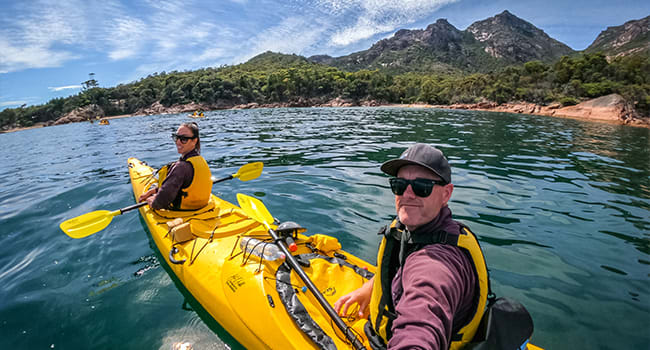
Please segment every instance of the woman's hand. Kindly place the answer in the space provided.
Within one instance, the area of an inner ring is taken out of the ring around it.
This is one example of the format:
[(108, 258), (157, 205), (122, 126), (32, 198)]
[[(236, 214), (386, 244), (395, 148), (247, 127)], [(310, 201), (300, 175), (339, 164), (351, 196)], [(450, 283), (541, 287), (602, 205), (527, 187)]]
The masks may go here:
[[(359, 310), (358, 314), (359, 318), (366, 318), (368, 315), (368, 308), (371, 298), (374, 280), (374, 276), (360, 287), (360, 288), (345, 295), (340, 298), (335, 302), (334, 307), (335, 311), (341, 316), (347, 316), (348, 308), (355, 303), (359, 304)], [(341, 307), (343, 308), (341, 312)]]
[(151, 196), (150, 195), (147, 199), (146, 197), (146, 201), (151, 208), (152, 204), (154, 201), (156, 197), (156, 194), (155, 194)]
[(157, 192), (157, 187), (156, 187), (151, 188), (151, 189), (139, 196), (138, 201), (139, 202), (145, 201), (146, 200), (150, 197)]

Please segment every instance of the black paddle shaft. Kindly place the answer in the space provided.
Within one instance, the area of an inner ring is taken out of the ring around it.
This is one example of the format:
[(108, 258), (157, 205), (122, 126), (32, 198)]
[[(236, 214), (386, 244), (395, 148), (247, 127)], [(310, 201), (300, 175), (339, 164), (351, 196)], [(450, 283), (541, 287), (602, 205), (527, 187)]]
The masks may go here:
[(351, 342), (355, 349), (360, 350), (366, 350), (366, 349), (356, 336), (343, 321), (332, 307), (305, 273), (288, 249), (283, 239), (280, 239), (273, 229), (269, 229), (269, 232), (276, 243), (284, 253), (289, 264), (303, 281), (338, 327), (342, 331), (343, 331), (347, 339)]
[(213, 183), (216, 183), (232, 179), (234, 178), (231, 174), (230, 176), (223, 178), (215, 180)]
[(148, 202), (144, 201), (124, 208), (122, 208), (120, 210), (120, 214), (122, 214), (125, 212), (145, 206), (147, 203)]

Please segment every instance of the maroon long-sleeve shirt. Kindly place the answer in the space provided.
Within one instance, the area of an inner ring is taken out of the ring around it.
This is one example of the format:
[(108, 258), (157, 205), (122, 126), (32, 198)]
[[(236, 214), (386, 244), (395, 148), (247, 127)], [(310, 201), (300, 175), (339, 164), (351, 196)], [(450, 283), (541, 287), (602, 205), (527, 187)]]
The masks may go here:
[[(392, 280), (392, 297), (397, 316), (392, 325), (392, 335), (388, 344), (388, 349), (448, 349), (453, 331), (457, 331), (468, 321), (472, 314), (475, 297), (477, 279), (469, 257), (458, 247), (441, 244), (431, 244), (409, 255)], [(451, 219), (451, 212), (448, 207), (443, 207), (438, 217), (428, 224), (415, 230), (411, 235), (419, 235), (434, 232), (443, 229), (451, 234), (459, 234), (460, 227), (458, 223)]]
[(193, 165), (186, 160), (190, 157), (198, 155), (197, 150), (192, 150), (183, 156), (171, 166), (166, 177), (157, 193), (156, 197), (152, 203), (152, 208), (157, 210), (162, 209), (171, 209), (173, 205), (178, 205), (180, 202), (180, 195), (181, 190), (188, 187), (192, 182), (194, 175)]

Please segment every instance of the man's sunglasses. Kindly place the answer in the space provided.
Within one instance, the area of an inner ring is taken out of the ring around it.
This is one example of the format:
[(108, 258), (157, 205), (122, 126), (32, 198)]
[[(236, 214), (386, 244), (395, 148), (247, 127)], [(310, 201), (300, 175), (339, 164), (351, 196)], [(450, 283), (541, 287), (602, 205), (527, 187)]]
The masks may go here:
[(434, 185), (444, 186), (447, 182), (441, 181), (421, 178), (417, 178), (413, 180), (410, 180), (402, 178), (390, 178), (389, 180), (392, 192), (396, 195), (400, 196), (403, 195), (409, 184), (416, 196), (421, 197), (428, 197), (432, 192)]
[(179, 135), (173, 132), (171, 136), (175, 143), (178, 140), (180, 140), (182, 144), (186, 144), (188, 140), (196, 138), (195, 136), (189, 136)]

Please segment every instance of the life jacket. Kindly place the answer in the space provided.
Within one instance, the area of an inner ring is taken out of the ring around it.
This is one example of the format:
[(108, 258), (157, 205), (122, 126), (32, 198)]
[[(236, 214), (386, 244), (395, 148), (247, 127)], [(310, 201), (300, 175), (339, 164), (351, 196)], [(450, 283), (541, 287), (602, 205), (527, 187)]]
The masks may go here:
[[(377, 268), (369, 307), (370, 311), (369, 321), (366, 325), (365, 332), (373, 349), (384, 349), (392, 334), (391, 330), (393, 322), (397, 316), (392, 299), (391, 283), (398, 266), (403, 264), (408, 255), (399, 256), (401, 236), (404, 226), (395, 219), (389, 227), (385, 227), (380, 233), (384, 235), (379, 249), (377, 261)], [(489, 277), (484, 257), (476, 237), (466, 226), (461, 224), (461, 235), (455, 235), (440, 231), (430, 235), (411, 236), (411, 241), (416, 244), (417, 249), (406, 253), (411, 254), (429, 244), (445, 244), (459, 247), (469, 256), (477, 278), (477, 286), (478, 291), (475, 295), (473, 314), (465, 325), (452, 335), (450, 349), (460, 349), (471, 341), (476, 333), (484, 313), (490, 292)], [(399, 260), (399, 265), (395, 264)]]
[[(201, 155), (195, 155), (184, 160), (188, 162), (193, 166), (194, 173), (192, 181), (188, 187), (182, 188), (173, 203), (171, 209), (176, 210), (193, 210), (201, 208), (207, 205), (210, 198), (212, 187), (211, 172), (207, 163)], [(173, 163), (169, 163), (158, 170), (158, 187), (160, 188), (164, 182)]]

